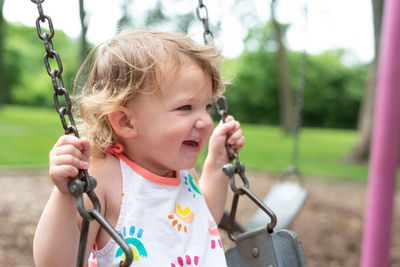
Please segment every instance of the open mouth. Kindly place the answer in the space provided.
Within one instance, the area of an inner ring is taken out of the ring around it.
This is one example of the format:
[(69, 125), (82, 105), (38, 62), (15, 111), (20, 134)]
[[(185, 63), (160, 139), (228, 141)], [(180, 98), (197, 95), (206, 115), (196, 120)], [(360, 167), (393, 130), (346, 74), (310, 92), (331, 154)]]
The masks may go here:
[(192, 147), (198, 147), (200, 142), (200, 139), (195, 139), (197, 140), (187, 140), (183, 142), (184, 144)]

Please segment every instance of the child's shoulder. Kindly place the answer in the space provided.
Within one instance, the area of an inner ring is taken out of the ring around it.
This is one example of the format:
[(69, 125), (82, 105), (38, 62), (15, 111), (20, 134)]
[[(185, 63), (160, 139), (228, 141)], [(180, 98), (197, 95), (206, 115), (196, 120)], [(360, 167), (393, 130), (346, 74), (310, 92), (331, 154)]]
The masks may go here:
[(93, 176), (92, 174), (99, 174), (97, 175), (102, 176), (105, 174), (114, 173), (121, 168), (120, 167), (119, 159), (111, 155), (107, 154), (105, 158), (99, 159), (92, 159), (90, 163), (89, 170), (90, 174)]
[(89, 175), (93, 176), (97, 181), (97, 187), (99, 192), (107, 195), (107, 192), (111, 191), (120, 187), (118, 185), (122, 183), (122, 177), (119, 159), (113, 156), (107, 154), (107, 156), (103, 159), (96, 159), (91, 161), (89, 168)]
[[(89, 167), (89, 175), (95, 178), (97, 182), (97, 186), (94, 190), (101, 204), (101, 212), (105, 219), (115, 228), (117, 223), (120, 209), (122, 189), (122, 177), (119, 159), (113, 156), (107, 154), (106, 158), (102, 159), (96, 159), (91, 161)], [(96, 239), (96, 243), (101, 247), (105, 246), (110, 238), (108, 234), (104, 231), (100, 231)]]

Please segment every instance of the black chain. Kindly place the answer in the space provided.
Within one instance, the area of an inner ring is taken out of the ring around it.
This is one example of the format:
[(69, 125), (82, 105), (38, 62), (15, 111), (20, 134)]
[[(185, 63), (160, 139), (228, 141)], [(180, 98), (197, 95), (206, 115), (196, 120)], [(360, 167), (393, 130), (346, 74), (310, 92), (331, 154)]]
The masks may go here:
[[(230, 186), (234, 194), (232, 205), (227, 226), (228, 237), (233, 241), (237, 240), (233, 232), (234, 231), (235, 219), (239, 197), (241, 195), (245, 194), (266, 213), (271, 218), (271, 222), (267, 226), (268, 231), (272, 233), (277, 221), (276, 215), (267, 207), (263, 201), (259, 199), (256, 195), (249, 190), (249, 182), (245, 174), (245, 167), (244, 163), (240, 161), (237, 149), (232, 147), (228, 142), (229, 134), (224, 142), (229, 159), (229, 163), (224, 165), (222, 170), (226, 175), (230, 177)], [(198, 0), (199, 4), (196, 10), (197, 18), (202, 21), (204, 29), (203, 35), (205, 44), (212, 45), (214, 40), (209, 28), (208, 17), (208, 11), (202, 0)], [(228, 116), (229, 106), (226, 97), (222, 95), (216, 99), (214, 103), (223, 123), (225, 123), (226, 117)], [(238, 174), (243, 185), (239, 187), (236, 185), (235, 174)], [(223, 107), (220, 107), (222, 103)]]
[[(86, 170), (79, 170), (79, 174), (74, 180), (70, 182), (68, 186), (70, 194), (76, 199), (78, 211), (83, 218), (78, 255), (77, 266), (84, 266), (85, 254), (87, 240), (89, 227), (89, 221), (96, 220), (110, 235), (121, 247), (124, 251), (126, 255), (126, 260), (121, 262), (121, 266), (129, 266), (133, 260), (133, 255), (129, 246), (126, 242), (111, 226), (100, 213), (101, 207), (100, 203), (94, 191), (97, 184), (95, 178), (91, 177)], [(79, 134), (72, 114), (72, 106), (70, 97), (68, 91), (65, 89), (62, 77), (63, 69), (61, 58), (54, 48), (52, 40), (54, 36), (54, 28), (51, 18), (43, 13), (42, 4), (45, 0), (30, 0), (37, 5), (39, 15), (36, 21), (36, 28), (38, 36), (43, 42), (45, 47), (46, 52), (44, 56), (44, 63), (48, 74), (51, 78), (54, 91), (54, 103), (66, 135), (73, 134), (79, 138)], [(86, 210), (84, 206), (83, 197), (83, 193), (87, 194), (93, 206), (93, 209)], [(44, 31), (41, 24), (47, 22), (49, 32)], [(50, 61), (52, 60), (56, 62), (58, 68), (52, 69)], [(59, 97), (63, 96), (66, 106), (62, 106)], [(67, 122), (69, 120), (69, 126)]]
[[(229, 108), (229, 106), (227, 100), (225, 96), (221, 96), (217, 98), (214, 104), (215, 104), (217, 111), (220, 116), (223, 123), (225, 123), (226, 118), (228, 114)], [(236, 149), (231, 147), (229, 143), (228, 142), (229, 136), (227, 136), (225, 143), (226, 148), (230, 161), (234, 160), (235, 158), (238, 162), (238, 154)], [(221, 103), (223, 103), (224, 108), (221, 108)]]
[(295, 113), (294, 124), (293, 141), (292, 160), (292, 164), (291, 168), (293, 169), (292, 172), (297, 173), (298, 171), (299, 146), (299, 134), (302, 122), (302, 112), (304, 103), (304, 99), (305, 79), (306, 64), (307, 60), (307, 56), (304, 50), (301, 55), (300, 69), (299, 72), (299, 86), (296, 93), (296, 102), (294, 111)]
[(208, 10), (206, 6), (204, 5), (202, 0), (198, 0), (199, 3), (197, 8), (196, 9), (196, 13), (197, 17), (201, 22), (202, 20), (203, 27), (204, 29), (203, 36), (205, 44), (210, 45), (214, 44), (214, 40), (212, 32), (211, 32), (209, 27)]
[[(297, 93), (296, 95), (295, 114), (294, 141), (292, 157), (292, 165), (297, 166), (298, 162), (298, 152), (299, 140), (298, 136), (302, 123), (302, 114), (304, 102), (304, 94), (306, 83), (306, 79), (307, 57), (307, 53), (305, 48), (303, 48), (300, 61), (300, 65), (298, 75), (298, 79), (299, 83)], [(303, 12), (304, 12), (305, 24), (307, 23), (307, 17), (308, 15), (307, 6), (305, 6)]]
[[(305, 46), (301, 54), (299, 69), (298, 74), (298, 81), (299, 83), (296, 94), (296, 99), (294, 111), (294, 124), (293, 141), (293, 145), (291, 157), (291, 164), (284, 172), (282, 176), (283, 179), (286, 179), (294, 174), (298, 178), (300, 183), (304, 184), (304, 178), (300, 173), (298, 165), (299, 151), (299, 133), (301, 128), (302, 122), (302, 117), (304, 102), (304, 93), (306, 86), (306, 80), (307, 58), (307, 54)], [(308, 13), (307, 6), (304, 6), (303, 13), (305, 25), (304, 30), (306, 34), (306, 30)]]
[[(245, 166), (243, 162), (239, 160), (239, 156), (237, 150), (232, 147), (228, 142), (229, 136), (227, 136), (225, 143), (227, 153), (229, 157), (229, 163), (223, 166), (223, 171), (226, 175), (230, 177), (230, 187), (234, 194), (231, 210), (227, 227), (228, 234), (230, 239), (234, 241), (237, 240), (233, 232), (233, 231), (239, 196), (245, 194), (269, 216), (271, 220), (267, 227), (268, 231), (272, 233), (277, 221), (276, 215), (266, 205), (263, 201), (258, 198), (255, 194), (250, 191), (249, 186), (249, 182), (245, 174)], [(222, 96), (216, 99), (216, 107), (218, 112), (221, 118), (224, 123), (228, 113), (229, 107), (225, 96)], [(240, 178), (243, 185), (238, 187), (235, 180), (235, 174), (238, 174)], [(222, 109), (219, 103), (223, 103), (224, 107)]]
[[(58, 53), (54, 49), (52, 39), (54, 36), (54, 29), (52, 21), (50, 17), (44, 14), (41, 4), (44, 0), (37, 1), (31, 0), (32, 2), (37, 4), (39, 16), (36, 20), (36, 27), (37, 33), (39, 37), (44, 43), (45, 48), (46, 52), (44, 56), (44, 61), (46, 68), (48, 74), (51, 78), (54, 90), (54, 101), (56, 109), (60, 117), (65, 134), (69, 134), (74, 133), (75, 137), (80, 137), (79, 136), (72, 114), (71, 101), (69, 95), (67, 91), (64, 87), (63, 78), (62, 80), (63, 67), (61, 59)], [(40, 22), (45, 23), (46, 21), (50, 32), (44, 32)], [(51, 67), (50, 60), (55, 60), (57, 64), (58, 69), (52, 69)], [(59, 99), (63, 95), (67, 106), (61, 106)], [(70, 125), (67, 124), (66, 115), (69, 121)]]

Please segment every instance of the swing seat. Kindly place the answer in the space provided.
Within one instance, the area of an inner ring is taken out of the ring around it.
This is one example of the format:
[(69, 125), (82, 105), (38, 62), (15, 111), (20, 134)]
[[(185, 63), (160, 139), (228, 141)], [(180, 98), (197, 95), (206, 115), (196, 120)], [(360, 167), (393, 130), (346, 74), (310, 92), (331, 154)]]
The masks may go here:
[(225, 255), (226, 257), (228, 267), (247, 267), (251, 266), (274, 267), (304, 267), (306, 264), (301, 242), (299, 241), (296, 233), (288, 230), (281, 230), (274, 233), (269, 233), (266, 227), (262, 227), (262, 228), (237, 235), (235, 240), (236, 246), (228, 250)]
[[(305, 259), (301, 243), (298, 239), (296, 233), (288, 230), (280, 230), (274, 234), (274, 228), (277, 223), (277, 217), (268, 205), (250, 191), (248, 181), (244, 173), (244, 164), (238, 160), (235, 165), (231, 163), (224, 165), (223, 169), (224, 173), (230, 177), (231, 189), (235, 193), (233, 197), (231, 211), (228, 219), (227, 230), (229, 238), (235, 242), (236, 246), (228, 250), (225, 255), (228, 267), (247, 267), (251, 266), (258, 267), (305, 267)], [(247, 195), (265, 214), (270, 222), (266, 224), (266, 220), (264, 220), (260, 228), (235, 235), (234, 233), (235, 219), (239, 198), (240, 195)], [(239, 173), (244, 185), (237, 189), (233, 175)], [(284, 197), (288, 192), (284, 191)]]
[[(298, 213), (302, 207), (307, 197), (307, 193), (306, 189), (297, 182), (289, 181), (283, 181), (273, 186), (266, 197), (265, 196), (264, 203), (272, 210), (273, 210), (277, 218), (277, 224), (275, 227), (276, 230), (285, 229), (289, 227)], [(254, 215), (248, 223), (244, 227), (244, 231), (249, 231), (255, 229), (265, 226), (266, 222), (270, 222), (270, 217), (266, 213), (259, 209), (258, 209)]]

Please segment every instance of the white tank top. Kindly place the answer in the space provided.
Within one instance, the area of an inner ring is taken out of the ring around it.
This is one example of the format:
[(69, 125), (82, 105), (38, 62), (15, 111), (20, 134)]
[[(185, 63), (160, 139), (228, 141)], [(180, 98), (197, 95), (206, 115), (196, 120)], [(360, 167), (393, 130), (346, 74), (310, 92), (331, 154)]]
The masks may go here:
[[(123, 154), (119, 154), (123, 182), (120, 213), (116, 227), (117, 232), (121, 234), (133, 250), (134, 260), (132, 266), (137, 267), (169, 267), (192, 266), (222, 267), (227, 266), (223, 249), (217, 226), (208, 208), (204, 197), (200, 191), (196, 181), (187, 171), (183, 170), (176, 172), (176, 177), (172, 178), (160, 177), (148, 171), (126, 158)], [(111, 238), (104, 248), (92, 251), (89, 260), (89, 266), (108, 267), (125, 259), (123, 251)]]

